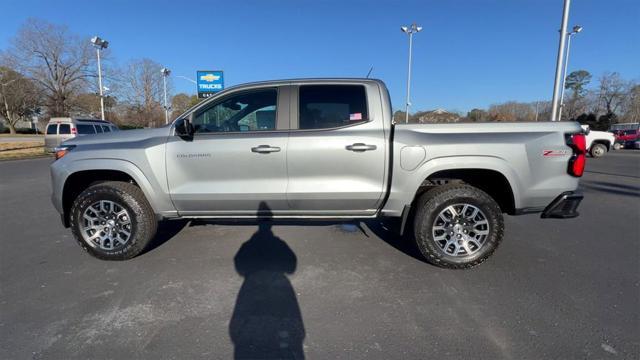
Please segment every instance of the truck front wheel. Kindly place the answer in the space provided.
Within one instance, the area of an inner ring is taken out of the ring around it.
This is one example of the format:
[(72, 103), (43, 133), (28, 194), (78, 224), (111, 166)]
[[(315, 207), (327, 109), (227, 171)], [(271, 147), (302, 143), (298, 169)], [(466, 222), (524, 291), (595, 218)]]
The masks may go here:
[(420, 196), (416, 202), (417, 208), (414, 224), (414, 233), (417, 246), (426, 260), (435, 265), (446, 268), (455, 268), (460, 269), (473, 267), (485, 261), (495, 251), (503, 237), (504, 229), (504, 223), (502, 213), (496, 201), (483, 191), (470, 185), (462, 184), (449, 184), (434, 188)]
[(95, 257), (106, 260), (124, 260), (134, 257), (142, 252), (155, 235), (157, 224), (153, 211), (140, 188), (131, 183), (110, 181), (96, 184), (85, 189), (74, 201), (70, 211), (70, 220), (72, 232), (81, 247)]

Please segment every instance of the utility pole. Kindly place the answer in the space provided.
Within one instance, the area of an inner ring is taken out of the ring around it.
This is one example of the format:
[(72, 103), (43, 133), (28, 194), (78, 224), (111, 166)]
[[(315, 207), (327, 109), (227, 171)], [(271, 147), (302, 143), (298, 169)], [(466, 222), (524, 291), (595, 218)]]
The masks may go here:
[(561, 23), (560, 36), (557, 58), (553, 92), (552, 101), (552, 106), (551, 121), (557, 121), (558, 109), (559, 88), (562, 81), (562, 65), (564, 57), (565, 42), (567, 35), (567, 26), (569, 14), (570, 4), (570, 0), (564, 0), (563, 14)]

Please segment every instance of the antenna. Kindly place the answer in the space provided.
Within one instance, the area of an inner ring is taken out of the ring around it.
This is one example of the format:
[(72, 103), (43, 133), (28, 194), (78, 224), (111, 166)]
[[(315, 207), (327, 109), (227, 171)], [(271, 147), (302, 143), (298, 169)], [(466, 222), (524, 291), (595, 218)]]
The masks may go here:
[(373, 68), (375, 67), (371, 66), (366, 76), (366, 78), (369, 78), (370, 75), (373, 70)]

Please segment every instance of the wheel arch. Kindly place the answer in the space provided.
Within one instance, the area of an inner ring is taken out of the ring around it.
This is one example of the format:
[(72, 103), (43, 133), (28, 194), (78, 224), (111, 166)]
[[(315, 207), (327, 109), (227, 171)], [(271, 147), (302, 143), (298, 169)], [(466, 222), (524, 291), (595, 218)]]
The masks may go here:
[(605, 146), (607, 148), (607, 152), (611, 150), (612, 143), (608, 140), (600, 139), (598, 139), (593, 141), (589, 149), (589, 152), (593, 146), (593, 145), (597, 144), (601, 144)]
[(150, 182), (141, 170), (132, 163), (124, 160), (106, 159), (93, 159), (84, 161), (76, 161), (69, 166), (67, 175), (62, 186), (62, 197), (63, 219), (65, 227), (69, 225), (69, 211), (74, 200), (80, 193), (88, 187), (96, 183), (107, 181), (119, 181), (132, 183), (140, 188), (154, 211), (155, 214), (159, 214), (160, 205), (156, 202), (155, 192)]
[(507, 213), (511, 213), (513, 209), (522, 208), (522, 196), (521, 192), (522, 186), (517, 171), (506, 161), (500, 157), (490, 156), (470, 156), (454, 156), (435, 158), (425, 162), (413, 171), (405, 171), (396, 167), (389, 196), (382, 211), (383, 215), (406, 218), (416, 198), (429, 186), (434, 185), (430, 182), (436, 178), (453, 179), (457, 177), (470, 182), (471, 186), (478, 183), (474, 180), (475, 174), (480, 174), (484, 180), (489, 172), (494, 178), (499, 178), (502, 184), (508, 184), (510, 194), (512, 199), (508, 202), (508, 206), (503, 205)]
[(509, 214), (514, 214), (516, 208), (513, 190), (509, 181), (501, 172), (492, 169), (478, 168), (463, 168), (461, 169), (450, 169), (437, 171), (428, 176), (417, 190), (414, 198), (418, 198), (420, 195), (434, 187), (453, 182), (461, 182), (475, 187), (485, 192), (497, 202), (502, 212)]
[(521, 187), (517, 173), (508, 162), (499, 157), (491, 156), (453, 156), (433, 159), (420, 166), (417, 178), (418, 183), (413, 186), (414, 191), (411, 194), (411, 202), (422, 193), (425, 186), (429, 186), (434, 179), (456, 179), (464, 181), (483, 190), (491, 195), (493, 189), (485, 190), (486, 186), (482, 182), (493, 179), (499, 179), (502, 185), (508, 186), (509, 193), (511, 197), (509, 204), (506, 208), (510, 210), (520, 207), (520, 191)]

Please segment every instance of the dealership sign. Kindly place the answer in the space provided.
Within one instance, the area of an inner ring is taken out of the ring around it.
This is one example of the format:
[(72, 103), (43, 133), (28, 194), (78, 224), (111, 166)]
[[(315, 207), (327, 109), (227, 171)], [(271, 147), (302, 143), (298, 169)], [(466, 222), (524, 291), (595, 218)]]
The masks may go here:
[(212, 71), (197, 71), (197, 78), (198, 98), (204, 98), (209, 97), (216, 93), (224, 89), (224, 82), (223, 71), (216, 70)]

